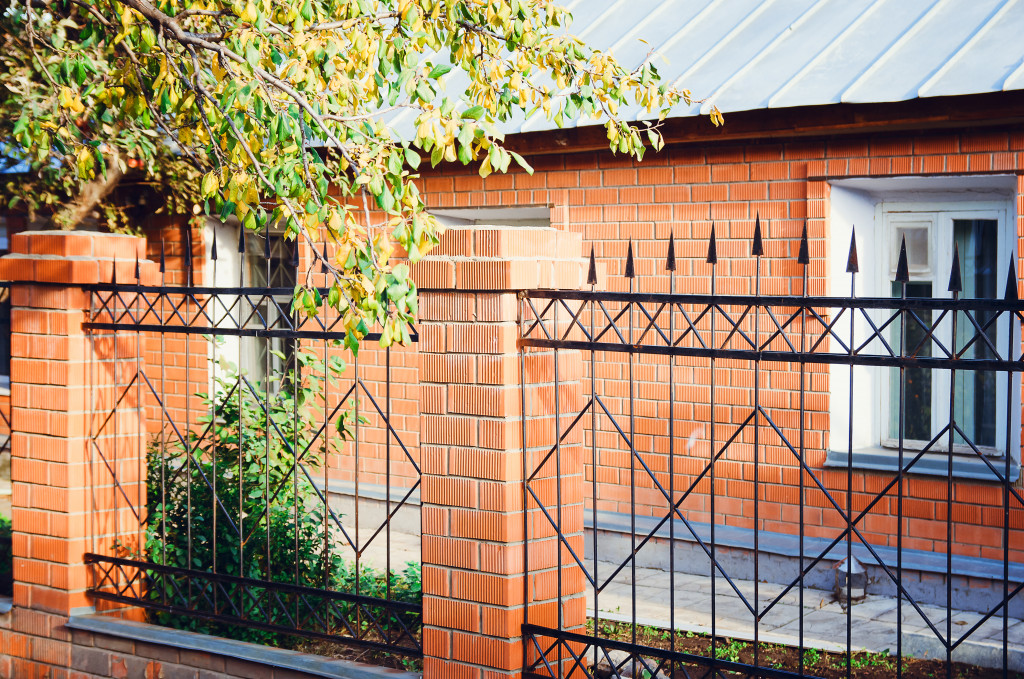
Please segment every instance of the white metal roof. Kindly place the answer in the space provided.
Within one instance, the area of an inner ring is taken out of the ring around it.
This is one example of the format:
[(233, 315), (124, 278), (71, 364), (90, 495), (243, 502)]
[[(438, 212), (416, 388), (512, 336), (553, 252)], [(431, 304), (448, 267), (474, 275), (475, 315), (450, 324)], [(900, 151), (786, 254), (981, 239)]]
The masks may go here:
[[(687, 89), (705, 102), (675, 109), (673, 116), (690, 116), (708, 112), (712, 103), (724, 112), (842, 103), (894, 102), (918, 98), (1024, 89), (1024, 0), (571, 0), (567, 4), (575, 19), (569, 30), (594, 48), (611, 51), (624, 65), (639, 65), (651, 49), (659, 55), (655, 63), (664, 77)], [(504, 125), (506, 134), (553, 129), (554, 124), (537, 115)], [(642, 118), (644, 111), (623, 111), (627, 117)], [(584, 126), (594, 121), (577, 120), (568, 124)], [(454, 80), (448, 84), (451, 92), (460, 84)]]

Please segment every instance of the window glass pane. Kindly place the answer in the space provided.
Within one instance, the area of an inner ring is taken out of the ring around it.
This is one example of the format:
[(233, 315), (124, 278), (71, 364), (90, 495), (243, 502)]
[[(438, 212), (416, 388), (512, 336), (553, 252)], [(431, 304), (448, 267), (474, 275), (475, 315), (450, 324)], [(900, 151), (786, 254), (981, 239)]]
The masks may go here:
[[(958, 219), (953, 222), (955, 240), (961, 256), (963, 289), (962, 298), (995, 299), (997, 294), (998, 221), (994, 220), (978, 220)], [(961, 371), (955, 377), (954, 412), (955, 421), (975, 446), (996, 447), (995, 435), (997, 406), (996, 373), (991, 371)], [(970, 347), (963, 354), (964, 358), (981, 359), (996, 358), (994, 353), (964, 313), (958, 316), (956, 345), (958, 352), (970, 343)], [(976, 312), (975, 319), (983, 329), (990, 320), (994, 312)], [(995, 322), (984, 331), (986, 338), (996, 347), (997, 328)], [(954, 442), (963, 445), (969, 442), (957, 434)]]
[[(932, 399), (932, 373), (928, 368), (905, 368), (903, 375), (904, 440), (923, 441), (931, 441)], [(907, 330), (903, 350), (906, 355), (931, 356), (931, 340), (924, 341), (927, 333), (924, 327), (908, 314), (906, 322)], [(900, 407), (900, 369), (892, 368), (890, 372), (889, 438), (899, 439)], [(932, 282), (912, 282), (907, 284), (907, 298), (932, 297)], [(890, 341), (894, 351), (899, 352), (900, 326), (898, 321), (893, 324)], [(925, 326), (930, 326), (932, 319), (931, 311), (922, 310), (915, 312)], [(901, 293), (901, 284), (892, 283), (892, 297), (899, 297)]]
[(924, 273), (930, 271), (929, 227), (931, 222), (913, 222), (911, 223), (900, 223), (893, 231), (894, 238), (891, 249), (891, 272), (896, 272), (901, 245), (904, 239), (906, 243), (908, 264), (911, 273)]
[[(247, 233), (245, 261), (246, 281), (249, 287), (285, 288), (290, 291), (286, 294), (273, 296), (277, 304), (266, 301), (258, 305), (258, 313), (251, 322), (254, 327), (268, 326), (283, 329), (289, 326), (282, 316), (290, 311), (291, 291), (297, 282), (297, 272), (291, 263), (293, 258), (293, 244), (279, 234), (270, 233), (270, 259), (265, 258), (266, 244), (262, 233)], [(294, 341), (282, 338), (242, 338), (243, 369), (251, 381), (265, 383), (268, 377), (268, 359), (271, 374), (287, 370), (294, 362)], [(281, 385), (272, 383), (268, 388), (274, 392)], [(284, 355), (284, 360), (278, 354)]]

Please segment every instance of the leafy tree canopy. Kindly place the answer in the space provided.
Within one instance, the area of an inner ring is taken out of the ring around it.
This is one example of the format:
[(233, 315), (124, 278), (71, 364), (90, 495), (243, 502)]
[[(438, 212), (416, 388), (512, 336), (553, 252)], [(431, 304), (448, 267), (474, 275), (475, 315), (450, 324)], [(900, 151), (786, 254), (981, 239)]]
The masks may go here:
[[(333, 280), (327, 302), (343, 314), (353, 348), (373, 323), (383, 323), (386, 342), (403, 340), (415, 311), (415, 292), (405, 265), (388, 265), (397, 243), (414, 263), (437, 242), (439, 227), (425, 209), (415, 181), (422, 162), (477, 163), (482, 176), (528, 162), (504, 146), (499, 123), (538, 111), (557, 123), (579, 117), (605, 121), (611, 150), (641, 158), (646, 146), (661, 147), (660, 123), (678, 101), (690, 102), (690, 93), (661, 81), (653, 59), (628, 69), (608, 53), (589, 48), (564, 30), (571, 16), (548, 0), (13, 0), (0, 21), (3, 49), (0, 59), (0, 150), (28, 173), (4, 184), (5, 202), (45, 214), (56, 227), (73, 228), (98, 211), (115, 228), (127, 219), (110, 198), (121, 178), (131, 174), (158, 188), (169, 211), (237, 217), (247, 229), (261, 229), (271, 222), (285, 224), (290, 236), (312, 243), (328, 238), (335, 254), (321, 262)], [(313, 314), (322, 303), (319, 293), (307, 284), (296, 290), (297, 301)], [(651, 120), (638, 123), (620, 119), (619, 110), (638, 104), (649, 110)], [(415, 122), (404, 132), (388, 122), (402, 110)]]

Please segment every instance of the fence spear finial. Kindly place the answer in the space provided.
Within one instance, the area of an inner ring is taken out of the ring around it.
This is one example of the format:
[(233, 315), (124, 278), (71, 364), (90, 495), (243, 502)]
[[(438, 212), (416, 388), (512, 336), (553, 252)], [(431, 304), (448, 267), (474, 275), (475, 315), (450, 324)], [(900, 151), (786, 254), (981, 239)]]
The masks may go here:
[(954, 243), (954, 251), (951, 271), (947, 290), (950, 292), (963, 292), (961, 273), (961, 270), (958, 244)]
[(909, 282), (909, 269), (907, 256), (905, 234), (902, 239), (901, 244), (895, 279), (895, 282), (901, 283), (905, 283)]
[(591, 286), (596, 286), (597, 282), (596, 264), (594, 247), (592, 244), (589, 260), (589, 265), (587, 279), (587, 284)]
[(804, 265), (809, 265), (809, 252), (808, 235), (807, 222), (805, 218), (798, 254), (798, 263)]
[(218, 261), (218, 249), (217, 242), (216, 229), (212, 229), (211, 255), (211, 261)]
[(265, 232), (264, 247), (264, 256), (265, 260), (269, 262), (271, 255), (270, 237), (269, 224)]
[(1019, 300), (1018, 286), (1016, 274), (1014, 257), (1011, 255), (1007, 274), (1006, 287), (1004, 295), (1004, 300)]
[(299, 265), (300, 258), (299, 253), (299, 243), (297, 237), (292, 248), (291, 266), (297, 269)]
[(141, 279), (140, 259), (137, 251), (136, 253), (135, 264), (135, 271), (134, 271), (136, 280), (138, 283)]
[(859, 262), (856, 241), (855, 226), (853, 226), (851, 232), (851, 239), (846, 270), (846, 272), (854, 274), (859, 272)]
[(240, 224), (239, 227), (239, 238), (238, 242), (237, 251), (240, 254), (244, 254), (246, 250), (246, 230), (244, 226)]
[(161, 239), (160, 250), (159, 271), (162, 275), (166, 272), (165, 249), (165, 242), (163, 238)]
[(628, 247), (626, 264), (625, 267), (625, 278), (630, 279), (635, 278), (634, 262), (633, 257), (633, 252), (632, 241), (630, 238)]
[(715, 229), (715, 224), (712, 220), (707, 253), (706, 262), (710, 264), (717, 264), (717, 251)]
[(184, 248), (184, 265), (186, 269), (191, 269), (192, 265), (192, 257), (191, 228), (189, 227), (185, 229)]
[(755, 227), (753, 239), (752, 252), (752, 256), (763, 256), (764, 252), (763, 247), (763, 241), (759, 215), (758, 211), (755, 221)]
[(668, 247), (666, 266), (666, 271), (672, 272), (676, 271), (676, 261), (674, 243), (674, 232), (670, 234), (670, 239)]
[(321, 263), (321, 273), (328, 274), (329, 272), (328, 263), (327, 265), (328, 259), (327, 245), (325, 241), (323, 244)]

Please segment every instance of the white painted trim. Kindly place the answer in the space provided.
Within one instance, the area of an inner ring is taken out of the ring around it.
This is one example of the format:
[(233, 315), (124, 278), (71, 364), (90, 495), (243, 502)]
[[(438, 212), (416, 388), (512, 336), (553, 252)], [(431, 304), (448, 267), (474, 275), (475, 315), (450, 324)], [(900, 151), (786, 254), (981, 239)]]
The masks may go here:
[[(933, 296), (950, 297), (945, 285), (952, 256), (952, 222), (959, 218), (997, 219), (1000, 239), (996, 257), (1000, 267), (1016, 255), (1017, 242), (1015, 202), (1016, 178), (1009, 175), (871, 178), (832, 181), (829, 226), (829, 294), (842, 297), (850, 294), (850, 275), (845, 272), (851, 225), (856, 225), (861, 272), (857, 275), (857, 295), (864, 297), (888, 297), (892, 271), (889, 266), (893, 248), (887, 226), (895, 217), (918, 215), (933, 222), (937, 237), (932, 237)], [(888, 381), (880, 368), (853, 367), (853, 402), (874, 405), (872, 416), (849, 427), (849, 366), (830, 367), (830, 450), (843, 453), (853, 452), (884, 449), (888, 424)], [(1007, 423), (1005, 396), (997, 410), (997, 433), (1020, 428), (1020, 377), (1003, 375), (997, 376), (997, 393), (1007, 394), (1007, 379), (1014, 379), (1010, 392), (1017, 401), (1010, 407), (1011, 421)], [(997, 331), (997, 346), (1002, 355), (1009, 350), (1007, 325), (1001, 322)], [(1011, 436), (1011, 459), (1015, 468), (1021, 463), (1020, 437)], [(857, 318), (854, 333), (861, 341), (872, 332), (866, 320)], [(942, 384), (936, 385), (933, 398), (949, 391), (948, 372), (935, 375)], [(944, 321), (940, 328), (940, 341), (949, 346), (952, 324)], [(845, 320), (837, 324), (837, 334), (848, 343), (850, 324)], [(1006, 442), (997, 439), (994, 454), (1001, 455)], [(933, 416), (939, 418), (940, 408), (933, 407)], [(878, 350), (884, 349), (879, 340), (873, 340)], [(1015, 335), (1013, 346), (1019, 345), (1020, 339)], [(1002, 276), (997, 274), (998, 285), (1002, 286)], [(832, 351), (842, 351), (834, 342)], [(873, 319), (877, 326), (880, 315)]]

